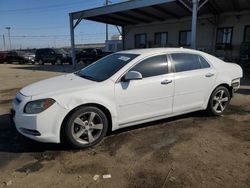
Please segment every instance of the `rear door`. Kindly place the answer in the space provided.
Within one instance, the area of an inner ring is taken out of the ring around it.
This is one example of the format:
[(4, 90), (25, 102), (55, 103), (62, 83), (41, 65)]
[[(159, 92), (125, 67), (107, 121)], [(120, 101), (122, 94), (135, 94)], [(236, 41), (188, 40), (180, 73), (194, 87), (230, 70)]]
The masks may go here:
[(215, 81), (216, 74), (215, 70), (208, 62), (205, 58), (197, 54), (181, 53), (172, 53), (171, 56), (175, 71), (174, 77), (175, 83), (175, 92), (173, 108), (173, 112), (176, 113), (188, 111), (193, 109), (197, 109), (201, 108), (204, 104), (212, 88)]
[(45, 60), (45, 62), (50, 60), (49, 56), (50, 50), (48, 49), (42, 49), (40, 52), (41, 57), (44, 62)]
[(49, 62), (54, 61), (55, 61), (56, 57), (56, 52), (52, 49), (48, 49), (47, 58), (48, 56), (48, 61), (51, 61)]
[(116, 83), (115, 87), (115, 91), (119, 122), (120, 125), (131, 123), (141, 120), (144, 120), (161, 116), (172, 113), (172, 110), (174, 86), (173, 74), (169, 74), (168, 69), (168, 62), (167, 57), (164, 53), (164, 55), (159, 55), (147, 58), (136, 65), (129, 71), (136, 71), (141, 73), (144, 79), (140, 80), (133, 80), (129, 82), (120, 82)]

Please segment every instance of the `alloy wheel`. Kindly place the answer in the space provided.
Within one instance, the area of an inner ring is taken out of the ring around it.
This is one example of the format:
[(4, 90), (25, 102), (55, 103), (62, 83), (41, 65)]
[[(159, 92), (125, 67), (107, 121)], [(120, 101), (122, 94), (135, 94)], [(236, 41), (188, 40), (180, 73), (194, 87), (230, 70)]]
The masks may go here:
[(214, 96), (213, 101), (213, 110), (217, 113), (222, 113), (225, 109), (227, 106), (229, 101), (229, 97), (225, 91), (223, 90), (218, 90)]
[(82, 114), (81, 114), (75, 118), (71, 129), (73, 137), (78, 143), (83, 144), (88, 144), (92, 143), (98, 139), (101, 135), (104, 127), (103, 122), (101, 118), (97, 113), (93, 112), (86, 112)]

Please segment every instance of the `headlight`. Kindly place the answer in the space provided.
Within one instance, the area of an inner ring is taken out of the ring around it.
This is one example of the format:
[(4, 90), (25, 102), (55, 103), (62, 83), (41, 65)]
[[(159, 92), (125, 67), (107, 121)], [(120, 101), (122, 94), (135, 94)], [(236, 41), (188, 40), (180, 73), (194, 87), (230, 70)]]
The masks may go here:
[(49, 99), (44, 99), (33, 101), (27, 103), (24, 109), (24, 113), (31, 114), (35, 114), (40, 113), (45, 110), (47, 109), (55, 103), (55, 100), (48, 98)]

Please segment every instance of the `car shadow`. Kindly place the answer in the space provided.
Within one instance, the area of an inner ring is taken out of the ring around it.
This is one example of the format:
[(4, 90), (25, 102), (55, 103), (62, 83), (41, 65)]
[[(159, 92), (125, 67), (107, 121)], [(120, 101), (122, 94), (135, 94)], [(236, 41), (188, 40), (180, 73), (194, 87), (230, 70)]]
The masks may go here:
[[(54, 144), (37, 142), (25, 137), (18, 132), (15, 127), (10, 118), (10, 114), (3, 114), (5, 115), (0, 115), (0, 153), (2, 152), (15, 153), (39, 153), (47, 151), (73, 151), (75, 150), (65, 144)], [(147, 127), (152, 126), (159, 124), (166, 123), (186, 118), (195, 117), (208, 117), (202, 112), (194, 112), (196, 113), (192, 113), (165, 119), (137, 125), (125, 128), (123, 128), (113, 132), (109, 131), (107, 135), (107, 137), (113, 135), (115, 135), (129, 131)]]
[(19, 69), (35, 71), (39, 71), (54, 72), (59, 72), (72, 73), (76, 71), (80, 70), (85, 67), (84, 65), (80, 64), (77, 65), (75, 69), (72, 65), (67, 64), (59, 65), (54, 65), (46, 64), (44, 65), (32, 65), (20, 66), (10, 67), (13, 69)]
[(133, 130), (134, 130), (147, 127), (156, 126), (160, 124), (170, 123), (175, 121), (190, 118), (209, 118), (209, 115), (207, 114), (203, 111), (197, 111), (195, 112), (189, 113), (182, 115), (180, 115), (163, 119), (140, 124), (127, 127), (123, 128), (117, 130), (112, 132), (110, 131), (109, 130), (108, 135), (114, 135), (126, 132)]
[(246, 88), (242, 89), (244, 88), (240, 89), (236, 92), (239, 94), (248, 95), (250, 95), (250, 89), (244, 89)]

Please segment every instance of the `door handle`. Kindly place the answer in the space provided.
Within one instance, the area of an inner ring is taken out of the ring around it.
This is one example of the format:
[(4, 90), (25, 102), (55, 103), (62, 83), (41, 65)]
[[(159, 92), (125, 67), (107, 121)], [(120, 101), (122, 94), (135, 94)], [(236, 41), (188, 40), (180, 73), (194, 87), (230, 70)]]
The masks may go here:
[(208, 73), (204, 76), (209, 77), (211, 77), (215, 75), (212, 73)]
[(164, 80), (160, 83), (163, 85), (167, 85), (166, 84), (172, 83), (172, 80)]

